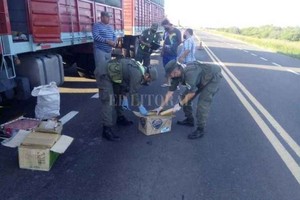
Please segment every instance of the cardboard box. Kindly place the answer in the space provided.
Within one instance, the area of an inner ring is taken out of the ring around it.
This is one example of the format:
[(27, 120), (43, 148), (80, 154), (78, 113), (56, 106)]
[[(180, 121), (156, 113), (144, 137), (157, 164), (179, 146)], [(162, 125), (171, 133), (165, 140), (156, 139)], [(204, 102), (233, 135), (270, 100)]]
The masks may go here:
[(49, 171), (60, 154), (64, 153), (74, 139), (70, 137), (63, 135), (50, 133), (38, 132), (30, 132), (18, 148), (19, 156), (19, 167), (25, 169), (38, 170), (45, 171)]
[(156, 115), (156, 113), (152, 113), (150, 112), (148, 116), (144, 116), (142, 115), (138, 112), (133, 111), (135, 115), (139, 118), (139, 122), (138, 129), (146, 135), (151, 135), (163, 133), (171, 131), (172, 121), (173, 115), (167, 115), (163, 116), (159, 115)]
[(57, 134), (61, 134), (63, 127), (62, 123), (60, 121), (52, 120), (47, 120), (45, 121), (41, 121), (39, 125), (34, 129), (34, 131), (41, 132), (52, 133)]
[(18, 118), (0, 125), (0, 127), (5, 135), (8, 137), (10, 137), (17, 133), (20, 130), (28, 130), (30, 131), (37, 127), (40, 122), (40, 120), (39, 119), (31, 118), (26, 118), (22, 116)]

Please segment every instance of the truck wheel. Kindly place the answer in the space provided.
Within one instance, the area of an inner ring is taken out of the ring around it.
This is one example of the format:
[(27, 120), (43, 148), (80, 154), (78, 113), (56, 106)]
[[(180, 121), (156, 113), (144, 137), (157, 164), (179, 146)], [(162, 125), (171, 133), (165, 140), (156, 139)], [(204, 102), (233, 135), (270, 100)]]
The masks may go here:
[(15, 94), (15, 93), (14, 89), (9, 89), (11, 90), (6, 90), (4, 93), (6, 99), (10, 100), (14, 98)]
[(76, 57), (76, 68), (79, 76), (81, 77), (92, 78), (96, 78), (94, 77), (94, 73), (95, 65), (94, 58), (93, 54), (77, 54)]

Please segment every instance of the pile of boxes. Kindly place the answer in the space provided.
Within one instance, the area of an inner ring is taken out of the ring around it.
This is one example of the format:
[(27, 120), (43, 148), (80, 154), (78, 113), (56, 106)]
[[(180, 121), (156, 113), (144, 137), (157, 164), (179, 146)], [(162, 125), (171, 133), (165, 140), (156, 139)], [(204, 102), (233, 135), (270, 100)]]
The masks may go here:
[[(72, 142), (73, 138), (62, 134), (63, 124), (55, 119), (49, 119), (45, 121), (41, 121), (37, 119), (31, 119), (22, 117), (13, 121), (0, 125), (4, 132), (12, 138), (7, 142), (13, 143), (5, 146), (14, 147), (18, 147), (19, 168), (25, 169), (49, 171), (60, 154), (64, 153)], [(172, 121), (173, 116), (172, 113), (165, 115), (158, 115), (154, 112), (149, 112), (149, 116), (144, 116), (137, 112), (133, 113), (138, 117), (139, 121), (138, 129), (146, 135), (152, 135), (169, 132), (171, 131)]]
[[(63, 127), (62, 123), (54, 119), (50, 119), (46, 121), (38, 121), (38, 125), (29, 130), (25, 137), (18, 146), (19, 167), (25, 169), (49, 171), (60, 154), (64, 153), (65, 151), (73, 141), (73, 138), (65, 135), (61, 135)], [(18, 137), (13, 137), (12, 140), (17, 140)], [(23, 131), (21, 129), (17, 131)]]

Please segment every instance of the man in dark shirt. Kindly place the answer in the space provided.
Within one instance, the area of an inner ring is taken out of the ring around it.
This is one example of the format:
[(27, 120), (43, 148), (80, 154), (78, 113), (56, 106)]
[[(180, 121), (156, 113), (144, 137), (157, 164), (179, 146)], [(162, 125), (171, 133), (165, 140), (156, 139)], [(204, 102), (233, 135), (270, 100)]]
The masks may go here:
[(194, 139), (202, 137), (204, 134), (204, 130), (208, 116), (213, 97), (218, 90), (219, 83), (222, 76), (220, 67), (216, 65), (212, 65), (204, 64), (198, 61), (191, 62), (186, 65), (182, 65), (174, 60), (169, 62), (166, 66), (166, 71), (167, 75), (171, 78), (171, 85), (168, 92), (166, 93), (165, 98), (160, 107), (155, 109), (156, 112), (159, 113), (172, 97), (174, 92), (179, 84), (185, 85), (186, 89), (182, 96), (180, 102), (173, 107), (173, 112), (179, 111), (182, 107), (186, 117), (186, 119), (182, 121), (177, 121), (177, 124), (181, 125), (190, 126), (194, 126), (194, 120), (192, 107), (191, 102), (199, 95), (196, 111), (196, 123), (197, 127), (195, 131), (188, 135), (188, 139)]
[[(164, 38), (164, 42), (161, 54), (163, 61), (163, 66), (165, 67), (169, 61), (174, 60), (176, 60), (177, 56), (177, 51), (178, 47), (181, 43), (182, 42), (182, 38), (180, 30), (176, 28), (170, 23), (168, 19), (166, 19), (161, 22), (161, 25), (165, 28)], [(166, 80), (165, 84), (162, 85), (162, 87), (166, 87), (169, 86), (169, 81), (167, 77), (166, 76)]]

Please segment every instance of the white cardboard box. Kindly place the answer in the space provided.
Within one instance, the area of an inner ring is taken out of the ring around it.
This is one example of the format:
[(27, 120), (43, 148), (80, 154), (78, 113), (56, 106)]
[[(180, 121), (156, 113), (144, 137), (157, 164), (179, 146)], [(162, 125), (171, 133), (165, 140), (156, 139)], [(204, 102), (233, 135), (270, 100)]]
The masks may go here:
[(165, 133), (171, 131), (172, 121), (173, 115), (162, 116), (151, 113), (147, 116), (142, 115), (138, 112), (133, 111), (135, 115), (139, 118), (139, 122), (138, 129), (146, 135), (152, 135), (156, 134)]

